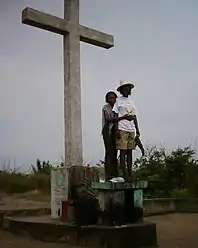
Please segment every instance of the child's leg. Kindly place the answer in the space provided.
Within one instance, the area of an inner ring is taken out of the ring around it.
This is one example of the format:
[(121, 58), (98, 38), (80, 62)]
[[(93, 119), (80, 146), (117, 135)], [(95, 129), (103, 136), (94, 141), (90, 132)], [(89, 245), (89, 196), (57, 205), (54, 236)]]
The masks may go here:
[(131, 177), (132, 175), (132, 151), (133, 150), (129, 149), (127, 151), (127, 168), (128, 176)]
[(103, 138), (105, 149), (105, 161), (104, 165), (105, 173), (105, 179), (107, 182), (110, 178), (111, 180), (111, 162), (110, 164), (111, 156), (111, 149), (110, 145), (111, 145), (109, 141), (110, 141), (109, 132), (109, 131), (107, 128), (103, 130)]
[(127, 166), (128, 176), (131, 177), (132, 175), (132, 161), (133, 163), (132, 157), (132, 153), (133, 149), (135, 149), (136, 144), (135, 137), (135, 133), (129, 133), (128, 136), (127, 154)]
[(117, 136), (116, 141), (116, 146), (117, 150), (120, 150), (120, 166), (123, 173), (123, 177), (126, 178), (127, 175), (126, 170), (126, 161), (127, 145), (127, 136), (128, 136), (127, 132), (120, 130), (119, 131), (120, 137), (118, 138)]
[(111, 166), (110, 167), (111, 173), (111, 177), (117, 177), (118, 175), (118, 170), (117, 155), (116, 143), (115, 136), (114, 132), (112, 132), (110, 136), (110, 162)]
[(126, 150), (120, 150), (120, 164), (124, 179), (125, 178), (127, 177), (126, 168), (125, 159), (126, 161), (125, 157), (126, 159)]

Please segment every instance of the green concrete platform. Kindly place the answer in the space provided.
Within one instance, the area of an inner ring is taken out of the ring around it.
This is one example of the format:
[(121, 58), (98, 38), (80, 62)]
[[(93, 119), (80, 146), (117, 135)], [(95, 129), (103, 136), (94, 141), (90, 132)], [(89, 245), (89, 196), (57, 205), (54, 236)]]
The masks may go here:
[(102, 190), (125, 190), (130, 189), (128, 190), (135, 189), (143, 189), (148, 187), (148, 182), (146, 181), (138, 181), (136, 182), (131, 183), (119, 182), (115, 183), (111, 182), (92, 182), (91, 186), (93, 189)]
[(117, 227), (99, 225), (87, 226), (81, 226), (81, 227), (71, 224), (63, 222), (60, 220), (54, 220), (49, 217), (51, 216), (30, 216), (28, 217), (4, 217), (2, 225), (4, 229), (8, 230), (16, 234), (27, 234), (32, 236), (33, 238), (48, 242), (62, 242), (82, 246), (87, 246), (93, 248), (100, 248), (104, 247), (113, 248), (129, 248), (134, 247), (136, 248), (144, 246), (152, 246), (156, 245), (157, 241), (156, 228), (156, 224), (145, 221), (123, 226)]

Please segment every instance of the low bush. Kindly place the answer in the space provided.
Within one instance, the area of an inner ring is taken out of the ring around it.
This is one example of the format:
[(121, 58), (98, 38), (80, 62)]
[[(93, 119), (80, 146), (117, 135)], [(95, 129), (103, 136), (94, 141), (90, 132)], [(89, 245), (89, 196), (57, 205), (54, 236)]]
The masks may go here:
[[(167, 153), (164, 148), (151, 147), (147, 149), (145, 158), (137, 159), (134, 163), (134, 169), (136, 172), (136, 178), (140, 180), (148, 180), (149, 187), (144, 191), (146, 198), (159, 198), (170, 197), (177, 198), (198, 197), (198, 162), (195, 158), (195, 151), (188, 147), (182, 148), (184, 149), (179, 148)], [(38, 158), (35, 166), (31, 164), (31, 170), (28, 174), (17, 172), (17, 170), (6, 170), (0, 171), (0, 191), (9, 194), (18, 193), (22, 193), (35, 190), (40, 191), (46, 194), (50, 194), (50, 172), (52, 165), (48, 162), (41, 162)], [(97, 164), (102, 178), (104, 178), (104, 171), (103, 162), (101, 161)], [(63, 166), (62, 162), (59, 166)]]

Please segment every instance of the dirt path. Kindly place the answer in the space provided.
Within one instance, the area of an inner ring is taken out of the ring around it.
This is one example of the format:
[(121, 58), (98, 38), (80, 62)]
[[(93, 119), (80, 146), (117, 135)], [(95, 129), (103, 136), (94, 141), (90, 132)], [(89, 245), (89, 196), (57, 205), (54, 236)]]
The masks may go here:
[[(161, 216), (156, 216), (145, 218), (151, 221), (157, 222), (158, 238), (158, 243), (160, 248), (178, 248), (176, 247), (185, 248), (198, 248), (198, 214), (173, 214), (169, 215)], [(36, 248), (34, 247), (41, 248), (76, 248), (73, 246), (69, 246), (65, 244), (42, 243), (33, 239), (29, 237), (22, 237), (16, 236), (6, 232), (0, 231), (0, 247), (7, 248)]]
[(0, 247), (5, 248), (81, 248), (79, 247), (69, 246), (69, 245), (62, 243), (63, 244), (49, 243), (45, 243), (38, 241), (31, 239), (33, 238), (27, 237), (22, 237), (16, 236), (6, 232), (0, 230)]
[(3, 195), (0, 200), (0, 211), (3, 210), (13, 210), (31, 208), (41, 208), (50, 207), (50, 200), (48, 196), (45, 196), (34, 191), (28, 193), (9, 196), (10, 195)]
[(158, 241), (159, 247), (162, 248), (178, 248), (176, 247), (185, 248), (197, 248), (198, 246), (198, 214), (172, 214), (168, 215), (154, 216), (147, 218), (145, 219), (147, 219), (156, 223), (157, 223)]

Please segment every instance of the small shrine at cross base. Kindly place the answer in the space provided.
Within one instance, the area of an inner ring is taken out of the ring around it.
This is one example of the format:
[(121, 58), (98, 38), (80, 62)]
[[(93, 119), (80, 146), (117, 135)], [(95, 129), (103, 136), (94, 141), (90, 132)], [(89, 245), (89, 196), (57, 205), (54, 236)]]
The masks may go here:
[[(111, 225), (123, 225), (129, 223), (135, 223), (143, 220), (143, 191), (149, 184), (145, 181), (136, 181), (131, 183), (127, 182), (99, 182), (99, 172), (97, 167), (79, 166), (72, 166), (70, 167), (61, 167), (52, 169), (51, 174), (51, 218), (60, 219), (82, 225), (100, 224)], [(90, 209), (87, 214), (85, 210), (90, 208), (91, 207), (94, 221), (92, 220), (88, 220), (90, 216)], [(83, 219), (79, 216), (84, 216)], [(86, 220), (85, 215), (88, 219)]]

